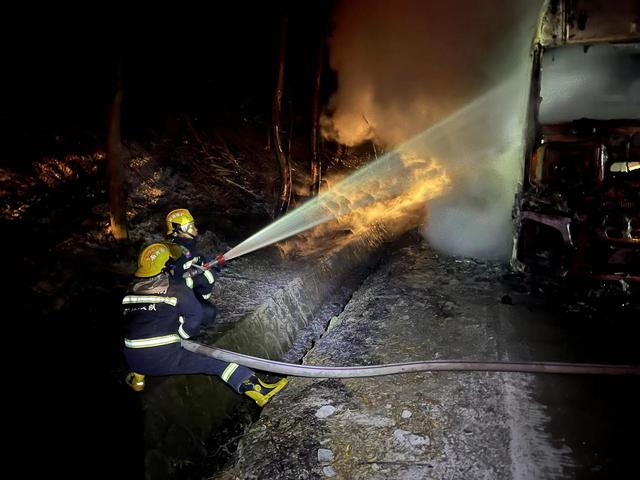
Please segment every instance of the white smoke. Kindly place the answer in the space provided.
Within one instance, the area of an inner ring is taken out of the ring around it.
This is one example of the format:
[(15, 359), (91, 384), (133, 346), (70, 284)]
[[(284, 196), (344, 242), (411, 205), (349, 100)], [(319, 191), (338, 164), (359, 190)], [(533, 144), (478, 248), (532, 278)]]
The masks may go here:
[(564, 122), (582, 118), (606, 120), (611, 119), (640, 119), (640, 43), (634, 44), (605, 44), (585, 46), (581, 45), (570, 45), (547, 50), (542, 60), (540, 119), (541, 123), (551, 123)]
[(511, 251), (511, 210), (521, 171), (524, 97), (528, 89), (529, 49), (539, 8), (539, 2), (530, 0), (438, 1), (400, 0), (392, 3), (382, 0), (345, 0), (339, 5), (331, 47), (331, 65), (337, 71), (338, 88), (322, 121), (324, 135), (352, 146), (369, 138), (392, 149), (409, 139), (414, 139), (402, 147), (420, 155), (436, 157), (451, 174), (454, 184), (450, 193), (429, 204), (429, 220), (425, 234), (435, 247), (447, 252), (478, 257), (505, 257)]

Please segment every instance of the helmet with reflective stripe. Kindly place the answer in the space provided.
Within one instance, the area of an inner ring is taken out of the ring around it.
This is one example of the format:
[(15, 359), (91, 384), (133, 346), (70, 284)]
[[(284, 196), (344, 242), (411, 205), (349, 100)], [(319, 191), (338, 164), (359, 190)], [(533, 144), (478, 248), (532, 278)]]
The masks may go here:
[(134, 274), (137, 277), (151, 277), (157, 275), (162, 272), (170, 258), (170, 253), (168, 247), (161, 243), (155, 243), (146, 247), (141, 253), (138, 259), (138, 268)]
[(194, 219), (190, 212), (186, 209), (175, 209), (168, 213), (166, 217), (166, 222), (167, 234), (172, 234), (175, 230), (186, 232), (190, 224), (194, 224)]

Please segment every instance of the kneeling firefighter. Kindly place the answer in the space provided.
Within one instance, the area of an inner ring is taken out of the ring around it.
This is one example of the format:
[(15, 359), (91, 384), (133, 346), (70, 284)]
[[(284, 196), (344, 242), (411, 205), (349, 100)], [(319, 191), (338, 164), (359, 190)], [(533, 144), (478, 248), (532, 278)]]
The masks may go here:
[(191, 352), (181, 347), (181, 340), (198, 334), (202, 327), (203, 313), (201, 305), (193, 293), (184, 283), (182, 277), (175, 278), (172, 274), (173, 264), (168, 247), (160, 242), (145, 247), (139, 257), (135, 278), (122, 302), (125, 322), (124, 356), (133, 372), (128, 381), (135, 391), (143, 389), (143, 375), (159, 376), (178, 374), (206, 374), (217, 375), (236, 392), (249, 396), (260, 406), (265, 405), (271, 397), (288, 383), (284, 378), (273, 384), (268, 384), (258, 378), (252, 370), (234, 363), (228, 363)]
[(213, 259), (202, 254), (198, 251), (197, 244), (198, 229), (196, 227), (194, 218), (188, 210), (183, 208), (170, 211), (165, 217), (167, 240), (167, 245), (174, 260), (176, 276), (184, 276), (186, 285), (193, 290), (203, 309), (204, 320), (208, 326), (214, 322), (217, 313), (215, 305), (211, 303), (212, 290), (215, 282), (214, 271), (206, 267)]

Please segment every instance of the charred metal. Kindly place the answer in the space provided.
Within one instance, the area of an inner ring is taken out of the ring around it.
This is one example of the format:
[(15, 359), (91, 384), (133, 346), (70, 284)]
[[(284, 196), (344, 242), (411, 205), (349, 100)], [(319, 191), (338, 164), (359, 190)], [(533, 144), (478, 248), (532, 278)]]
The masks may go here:
[(637, 69), (640, 49), (637, 17), (640, 13), (637, 2), (619, 2), (615, 9), (604, 9), (599, 1), (552, 1), (547, 3), (541, 19), (538, 37), (533, 50), (533, 63), (523, 184), (515, 206), (516, 239), (512, 264), (518, 269), (531, 274), (563, 278), (585, 278), (640, 283), (640, 121), (636, 107), (638, 91)]
[(616, 122), (579, 121), (570, 123), (543, 126), (540, 142), (530, 158), (526, 183), (520, 198), (517, 258), (528, 271), (554, 273), (561, 276), (586, 276), (606, 280), (640, 281), (640, 218), (638, 214), (640, 178), (640, 122)]

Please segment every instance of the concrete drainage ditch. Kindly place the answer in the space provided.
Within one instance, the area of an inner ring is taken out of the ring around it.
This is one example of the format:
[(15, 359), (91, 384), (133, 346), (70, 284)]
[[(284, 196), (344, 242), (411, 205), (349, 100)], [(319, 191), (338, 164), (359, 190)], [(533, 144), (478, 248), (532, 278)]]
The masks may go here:
[[(218, 306), (220, 323), (216, 330), (204, 333), (197, 340), (203, 343), (255, 356), (292, 362), (299, 361), (333, 316), (347, 303), (349, 296), (366, 277), (371, 268), (381, 257), (382, 250), (380, 242), (373, 243), (366, 239), (357, 239), (342, 248), (312, 262), (283, 261), (272, 248), (235, 261), (221, 274), (218, 283), (215, 302)], [(145, 470), (147, 478), (172, 478), (176, 466), (195, 462), (206, 454), (205, 441), (229, 419), (235, 407), (246, 400), (234, 393), (217, 378), (201, 375), (149, 379), (148, 387), (142, 395), (145, 453)]]

